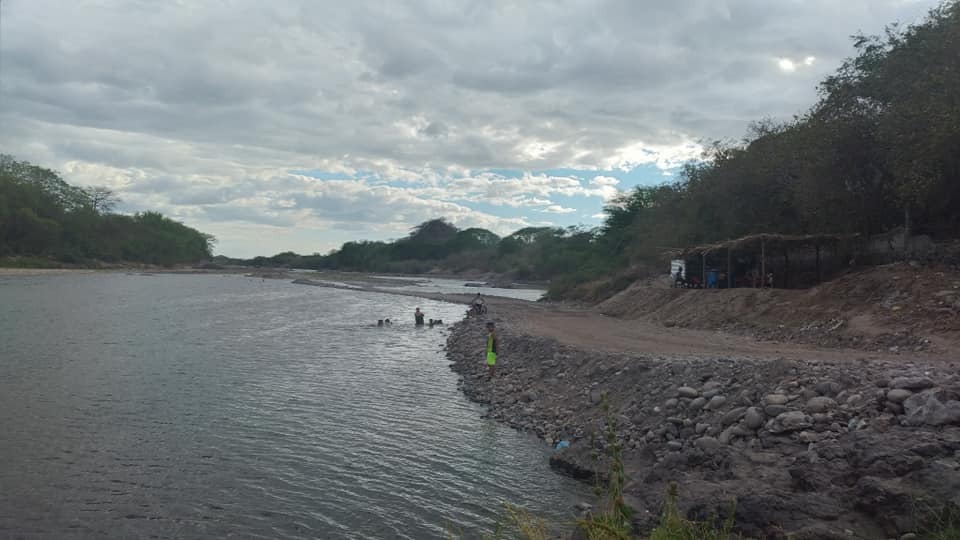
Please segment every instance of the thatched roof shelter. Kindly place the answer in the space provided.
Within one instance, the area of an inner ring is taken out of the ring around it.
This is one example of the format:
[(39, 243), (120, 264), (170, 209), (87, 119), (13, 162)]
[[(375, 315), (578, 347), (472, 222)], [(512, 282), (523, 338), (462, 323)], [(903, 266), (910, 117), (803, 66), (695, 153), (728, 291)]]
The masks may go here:
[(733, 254), (738, 253), (751, 253), (759, 256), (761, 268), (760, 276), (767, 276), (767, 257), (775, 253), (783, 254), (785, 273), (784, 282), (788, 284), (790, 264), (786, 255), (793, 250), (805, 248), (812, 248), (816, 250), (816, 269), (817, 283), (821, 278), (821, 248), (839, 246), (843, 242), (853, 240), (860, 236), (856, 234), (838, 234), (792, 235), (765, 233), (759, 233), (738, 238), (692, 247), (666, 250), (665, 254), (675, 258), (698, 257), (701, 262), (700, 266), (701, 282), (706, 282), (708, 256), (715, 259), (717, 253), (725, 258), (727, 287), (733, 287)]
[(759, 251), (764, 248), (774, 251), (781, 251), (785, 249), (808, 247), (825, 246), (856, 238), (860, 235), (852, 234), (841, 235), (831, 234), (805, 235), (792, 235), (765, 233), (760, 233), (714, 243), (686, 248), (667, 250), (670, 255), (683, 257), (693, 255), (706, 255), (720, 250), (743, 251)]

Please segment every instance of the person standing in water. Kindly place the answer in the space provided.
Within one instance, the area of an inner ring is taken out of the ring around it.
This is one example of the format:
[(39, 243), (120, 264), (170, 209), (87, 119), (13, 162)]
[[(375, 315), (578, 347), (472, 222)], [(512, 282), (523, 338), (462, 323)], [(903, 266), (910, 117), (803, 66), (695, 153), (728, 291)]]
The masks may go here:
[(489, 375), (491, 379), (495, 376), (495, 370), (498, 351), (498, 340), (495, 331), (495, 326), (493, 322), (487, 322), (486, 326), (488, 333), (486, 347), (486, 360), (489, 370)]
[(415, 320), (415, 325), (418, 326), (423, 326), (424, 324), (424, 313), (422, 312), (421, 311), (419, 307), (417, 307), (414, 314)]

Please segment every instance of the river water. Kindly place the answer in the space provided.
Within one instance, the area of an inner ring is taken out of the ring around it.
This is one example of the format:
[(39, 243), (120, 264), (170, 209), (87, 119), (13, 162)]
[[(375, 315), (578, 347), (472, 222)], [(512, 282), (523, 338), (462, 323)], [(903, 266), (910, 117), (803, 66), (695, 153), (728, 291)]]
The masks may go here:
[[(481, 417), (482, 409), (464, 399), (442, 351), (447, 330), (413, 327), (414, 307), (449, 323), (461, 317), (464, 307), (414, 298), (320, 288), (232, 275), (133, 275), (96, 273), (0, 277), (0, 537), (137, 538), (439, 538), (451, 533), (471, 538), (493, 530), (505, 502), (520, 505), (557, 523), (572, 521), (574, 503), (587, 497), (587, 488), (548, 469), (549, 449), (539, 441)], [(398, 322), (390, 328), (376, 328), (375, 321), (385, 317)]]

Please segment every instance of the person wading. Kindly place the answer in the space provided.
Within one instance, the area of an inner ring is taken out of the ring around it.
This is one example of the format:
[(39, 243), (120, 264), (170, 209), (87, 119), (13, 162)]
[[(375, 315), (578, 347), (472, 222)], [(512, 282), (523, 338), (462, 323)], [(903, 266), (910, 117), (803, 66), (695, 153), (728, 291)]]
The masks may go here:
[(493, 322), (487, 322), (486, 326), (488, 333), (486, 347), (486, 360), (489, 370), (489, 375), (491, 379), (495, 376), (495, 370), (498, 351), (498, 341), (495, 332), (495, 326)]
[(415, 317), (415, 325), (418, 326), (423, 326), (424, 324), (424, 314), (425, 313), (421, 312), (420, 307), (416, 308), (414, 315)]

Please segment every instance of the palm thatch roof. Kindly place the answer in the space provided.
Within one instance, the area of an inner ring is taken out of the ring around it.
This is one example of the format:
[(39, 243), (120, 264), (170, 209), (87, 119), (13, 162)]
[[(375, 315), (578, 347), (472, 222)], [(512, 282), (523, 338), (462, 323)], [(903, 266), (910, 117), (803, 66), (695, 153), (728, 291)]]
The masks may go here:
[(744, 251), (759, 251), (762, 246), (769, 251), (781, 251), (785, 249), (831, 245), (860, 237), (856, 234), (839, 234), (792, 235), (765, 233), (760, 233), (714, 243), (686, 248), (677, 248), (666, 251), (669, 255), (682, 257), (692, 255), (708, 255), (713, 252), (721, 250)]

